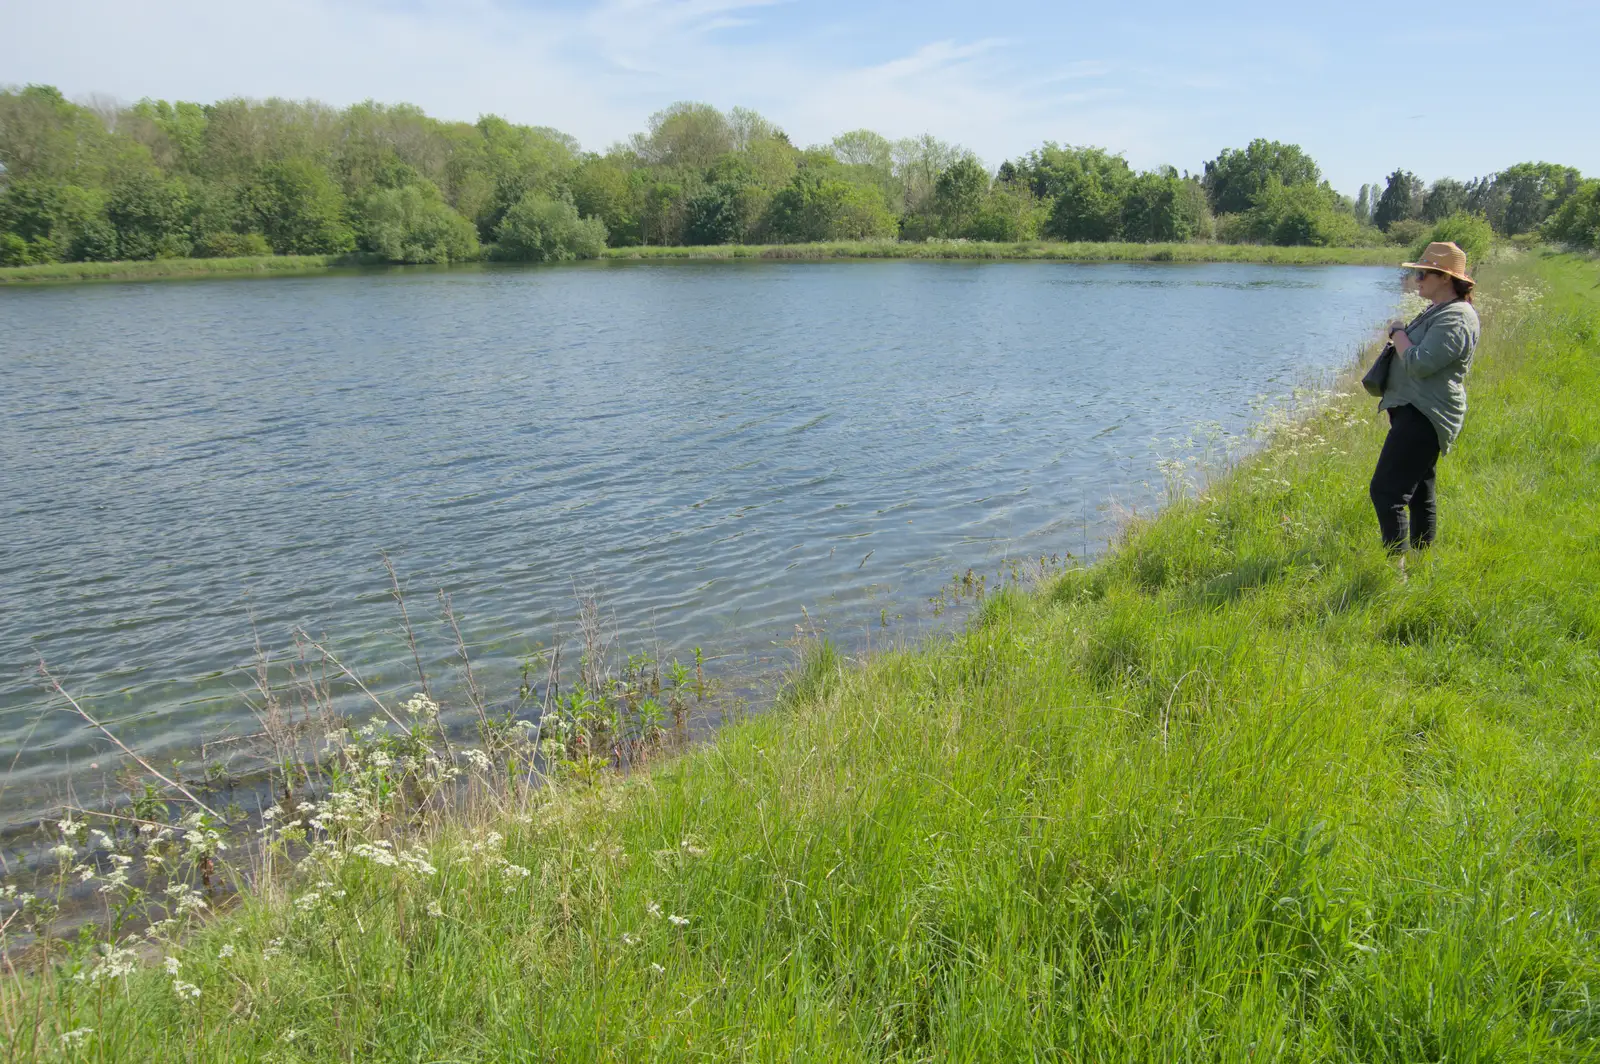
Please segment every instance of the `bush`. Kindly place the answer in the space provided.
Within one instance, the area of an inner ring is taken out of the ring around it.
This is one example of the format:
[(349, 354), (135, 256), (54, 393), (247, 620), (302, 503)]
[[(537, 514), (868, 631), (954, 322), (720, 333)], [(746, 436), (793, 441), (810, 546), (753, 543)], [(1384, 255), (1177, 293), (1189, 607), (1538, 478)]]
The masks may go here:
[(1469, 267), (1475, 268), (1487, 257), (1494, 240), (1494, 231), (1485, 217), (1461, 211), (1437, 222), (1427, 234), (1413, 245), (1413, 257), (1420, 255), (1431, 242), (1454, 242), (1466, 253)]
[(1546, 222), (1542, 231), (1545, 238), (1583, 248), (1600, 249), (1600, 180), (1590, 180), (1583, 183)]
[(1027, 187), (997, 185), (993, 191), (987, 196), (965, 235), (977, 240), (1008, 242), (1030, 241), (1037, 238), (1041, 225), (1048, 215)]
[(448, 206), (431, 182), (373, 191), (363, 203), (364, 241), (367, 248), (393, 262), (408, 263), (442, 263), (475, 259), (480, 251), (475, 225)]
[(187, 190), (181, 182), (167, 179), (153, 172), (134, 174), (112, 189), (106, 207), (106, 218), (115, 229), (117, 249), (124, 259), (152, 259), (187, 256), (191, 245), (187, 224)]
[(14, 180), (0, 193), (0, 232), (12, 238), (5, 241), (6, 249), (0, 255), (6, 265), (42, 264), (67, 259), (116, 257), (116, 234), (104, 217), (102, 195), (98, 190), (46, 181)]
[(895, 236), (896, 221), (885, 205), (880, 192), (876, 187), (855, 184), (830, 174), (825, 167), (805, 169), (771, 199), (766, 218), (766, 228), (773, 240), (782, 243), (797, 243), (844, 239), (865, 239)]
[(190, 255), (197, 258), (220, 258), (269, 256), (274, 252), (264, 236), (258, 233), (213, 232), (202, 236), (194, 245)]
[(1175, 172), (1148, 172), (1136, 178), (1126, 193), (1121, 212), (1121, 232), (1123, 239), (1138, 242), (1183, 242), (1209, 233), (1209, 212), (1205, 194), (1199, 183), (1178, 177)]
[(253, 227), (262, 231), (277, 254), (325, 254), (352, 251), (355, 245), (354, 235), (344, 221), (345, 198), (326, 170), (313, 160), (293, 158), (262, 167), (243, 195), (244, 210)]
[(1282, 184), (1275, 176), (1268, 179), (1254, 206), (1244, 213), (1220, 216), (1215, 223), (1219, 239), (1237, 243), (1261, 243), (1285, 246), (1355, 246), (1365, 242), (1363, 228), (1353, 215), (1339, 209), (1334, 194), (1325, 186), (1307, 183), (1289, 186)]
[(1385, 232), (1389, 243), (1408, 248), (1414, 246), (1426, 236), (1430, 229), (1426, 222), (1419, 219), (1405, 219), (1391, 223)]
[(29, 265), (31, 263), (32, 251), (29, 241), (13, 233), (0, 233), (0, 267), (12, 267)]
[(496, 231), (497, 242), (492, 253), (494, 258), (507, 261), (545, 262), (597, 258), (605, 248), (607, 233), (604, 223), (598, 218), (581, 218), (574, 204), (563, 200), (554, 200), (537, 193), (528, 193), (507, 211)]

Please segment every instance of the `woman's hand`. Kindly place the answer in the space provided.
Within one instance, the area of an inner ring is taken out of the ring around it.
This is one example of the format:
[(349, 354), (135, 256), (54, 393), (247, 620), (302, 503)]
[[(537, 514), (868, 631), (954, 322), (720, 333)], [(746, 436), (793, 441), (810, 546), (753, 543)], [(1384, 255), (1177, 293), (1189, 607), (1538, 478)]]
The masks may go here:
[(1406, 351), (1415, 346), (1403, 328), (1399, 328), (1391, 333), (1390, 340), (1394, 347), (1397, 355), (1403, 355)]

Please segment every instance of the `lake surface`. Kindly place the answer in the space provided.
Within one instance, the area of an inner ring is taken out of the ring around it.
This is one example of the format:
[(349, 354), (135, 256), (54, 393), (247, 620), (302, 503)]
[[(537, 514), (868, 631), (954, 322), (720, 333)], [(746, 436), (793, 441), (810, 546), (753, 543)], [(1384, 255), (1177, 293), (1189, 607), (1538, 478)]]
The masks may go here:
[(403, 271), (342, 276), (0, 289), (0, 748), (11, 767), (0, 794), (0, 821), (18, 820), (87, 781), (106, 744), (44, 697), (33, 671), (41, 654), (80, 698), (143, 752), (167, 755), (256, 726), (246, 703), (253, 617), (264, 643), (281, 651), (301, 624), (384, 692), (410, 692), (412, 670), (378, 554), (387, 549), (405, 581), (431, 675), (445, 682), (455, 665), (433, 592), (450, 591), (490, 694), (511, 694), (517, 662), (574, 617), (574, 586), (594, 588), (626, 647), (687, 657), (703, 646), (716, 675), (748, 675), (787, 659), (784, 644), (808, 617), (849, 642), (916, 630), (953, 572), (994, 571), (1008, 559), (1102, 548), (1120, 506), (1158, 503), (1161, 459), (1198, 453), (1184, 437), (1236, 437), (1260, 416), (1258, 396), (1283, 396), (1347, 363), (1399, 298), (1398, 272), (1372, 268), (1021, 263), (845, 262), (617, 264), (519, 270)]

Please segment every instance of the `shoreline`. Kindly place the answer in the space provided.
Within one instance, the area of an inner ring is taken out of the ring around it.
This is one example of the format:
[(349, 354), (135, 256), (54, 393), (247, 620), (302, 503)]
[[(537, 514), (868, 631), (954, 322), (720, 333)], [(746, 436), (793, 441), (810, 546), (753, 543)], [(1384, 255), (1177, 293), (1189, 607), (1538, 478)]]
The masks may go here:
[(1578, 1059), (1594, 1046), (1585, 1017), (1599, 973), (1585, 916), (1598, 905), (1588, 856), (1600, 849), (1600, 801), (1591, 754), (1600, 726), (1583, 710), (1600, 641), (1587, 539), (1600, 470), (1570, 462), (1598, 445), (1595, 263), (1536, 257), (1497, 265), (1482, 290), (1486, 322), (1467, 432), (1440, 470), (1446, 534), (1403, 578), (1380, 552), (1363, 484), (1382, 432), (1368, 396), (1347, 392), (1286, 426), (1209, 488), (1134, 524), (1095, 565), (987, 596), (961, 630), (852, 664), (820, 642), (799, 669), (782, 710), (728, 726), (711, 744), (613, 781), (564, 776), (541, 794), (502, 793), (405, 838), (379, 821), (353, 823), (333, 859), (272, 879), (228, 914), (163, 943), (168, 969), (83, 959), (84, 979), (6, 980), (11, 1051), (44, 1055), (71, 1033), (91, 1059), (242, 1059), (286, 1050), (302, 1059), (743, 1056), (978, 1058), (1004, 1044), (1016, 1054), (1183, 1058), (1201, 1035), (1216, 1049), (1276, 1045), (1284, 1056), (1398, 1061), (1425, 1057)]
[[(1396, 266), (1406, 253), (1399, 247), (1330, 247), (1205, 244), (1058, 243), (1054, 242), (992, 243), (962, 241), (876, 242), (868, 241), (786, 245), (726, 245), (606, 248), (598, 262), (763, 260), (772, 261), (891, 260), (1046, 261), (1073, 263), (1132, 262), (1203, 264), (1214, 263)], [(425, 266), (388, 263), (373, 255), (343, 254), (202, 259), (179, 258), (144, 261), (58, 263), (0, 268), (0, 285), (34, 286), (102, 281), (144, 281), (194, 279), (212, 277), (268, 277), (307, 276), (344, 271), (373, 270), (528, 269), (542, 264), (471, 263)]]

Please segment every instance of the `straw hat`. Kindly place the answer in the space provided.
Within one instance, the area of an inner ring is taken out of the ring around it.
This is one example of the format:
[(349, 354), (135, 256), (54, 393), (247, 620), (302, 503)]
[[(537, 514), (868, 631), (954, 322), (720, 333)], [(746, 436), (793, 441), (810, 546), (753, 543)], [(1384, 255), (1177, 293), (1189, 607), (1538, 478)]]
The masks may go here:
[(1429, 244), (1419, 261), (1402, 263), (1402, 267), (1433, 270), (1470, 283), (1475, 283), (1467, 273), (1467, 258), (1465, 252), (1453, 242), (1434, 242)]

